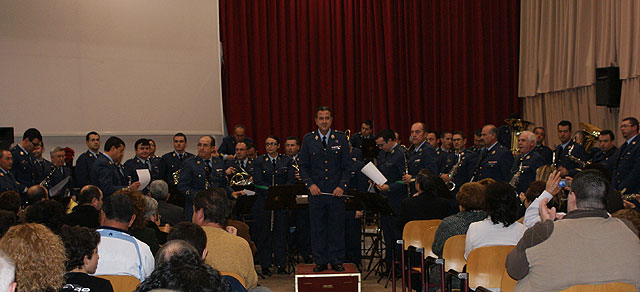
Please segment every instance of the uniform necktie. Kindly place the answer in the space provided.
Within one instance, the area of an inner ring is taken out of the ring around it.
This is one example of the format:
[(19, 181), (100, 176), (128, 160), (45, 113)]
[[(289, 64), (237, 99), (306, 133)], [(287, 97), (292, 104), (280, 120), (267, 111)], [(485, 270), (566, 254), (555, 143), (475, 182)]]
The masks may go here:
[(326, 136), (322, 137), (322, 145), (325, 150), (327, 147), (327, 143)]
[(272, 165), (274, 170), (276, 169), (276, 160), (274, 159), (270, 160), (272, 161)]
[(180, 162), (182, 162), (184, 158), (184, 154), (179, 154), (179, 158)]

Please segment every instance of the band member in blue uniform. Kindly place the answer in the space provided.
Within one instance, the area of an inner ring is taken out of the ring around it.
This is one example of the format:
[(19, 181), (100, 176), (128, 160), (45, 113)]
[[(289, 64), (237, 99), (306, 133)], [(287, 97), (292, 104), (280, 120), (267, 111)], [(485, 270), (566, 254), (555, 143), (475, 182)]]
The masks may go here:
[[(352, 263), (359, 267), (361, 264), (361, 259), (362, 253), (361, 248), (362, 222), (361, 222), (363, 214), (362, 210), (347, 210), (345, 213), (345, 262)], [(351, 149), (352, 166), (351, 177), (348, 186), (348, 190), (354, 190), (361, 193), (367, 192), (368, 186), (369, 186), (367, 178), (360, 170), (365, 166), (361, 150), (353, 147)]]
[(598, 137), (598, 144), (601, 151), (594, 156), (592, 160), (593, 163), (600, 163), (612, 172), (611, 170), (615, 164), (615, 159), (615, 155), (617, 148), (615, 145), (615, 137), (614, 133), (610, 130), (603, 130)]
[[(452, 185), (448, 182), (452, 180), (456, 187), (452, 191), (454, 195), (463, 184), (469, 181), (471, 177), (473, 169), (477, 164), (478, 157), (478, 153), (472, 148), (465, 149), (466, 142), (466, 138), (463, 132), (457, 131), (453, 133), (453, 140), (454, 153), (449, 154), (443, 173), (440, 176), (443, 181), (448, 184), (449, 189)], [(454, 166), (456, 170), (453, 170)]]
[(41, 183), (45, 177), (48, 173), (47, 169), (49, 169), (52, 167), (52, 163), (48, 159), (43, 158), (43, 154), (45, 150), (44, 142), (39, 142), (41, 144), (35, 145), (34, 149), (32, 153), (34, 160), (34, 181), (37, 184)]
[(35, 176), (36, 176), (34, 164), (34, 158), (32, 154), (34, 148), (42, 142), (42, 135), (36, 128), (30, 128), (24, 132), (22, 141), (19, 142), (11, 151), (13, 158), (12, 174), (14, 174), (16, 181), (26, 188), (39, 183), (35, 181)]
[(526, 192), (530, 185), (536, 178), (536, 172), (539, 167), (546, 164), (545, 160), (539, 153), (534, 150), (536, 140), (535, 133), (528, 131), (522, 131), (518, 139), (518, 148), (520, 153), (515, 160), (511, 169), (512, 175), (511, 182), (517, 193)]
[(241, 172), (239, 173), (245, 172), (249, 174), (249, 176), (253, 176), (254, 164), (254, 160), (249, 158), (247, 152), (247, 146), (246, 142), (242, 141), (235, 144), (235, 158), (232, 160), (226, 160), (225, 165), (226, 169), (225, 172), (230, 180), (236, 173)]
[(532, 130), (536, 137), (536, 144), (534, 148), (534, 151), (541, 155), (545, 160), (546, 165), (547, 164), (552, 164), (553, 151), (548, 147), (543, 144), (546, 134), (545, 129), (542, 127), (536, 127)]
[[(402, 182), (402, 177), (406, 171), (406, 163), (407, 155), (406, 150), (398, 145), (392, 130), (386, 129), (379, 132), (376, 136), (376, 145), (382, 150), (379, 154), (377, 160), (377, 167), (388, 181), (382, 185), (375, 185), (382, 196), (386, 198), (396, 214), (399, 214), (402, 201), (409, 196), (409, 192), (408, 185)], [(392, 216), (384, 215), (381, 222), (384, 239), (386, 243), (386, 255), (385, 260), (389, 268), (391, 265), (392, 257), (391, 259), (392, 250), (397, 240), (402, 238), (402, 230), (398, 227), (397, 220), (397, 216)]]
[(300, 154), (300, 174), (311, 195), (309, 199), (309, 203), (312, 249), (314, 260), (316, 264), (314, 271), (319, 272), (326, 270), (329, 263), (334, 271), (344, 271), (343, 263), (345, 250), (344, 245), (344, 200), (342, 196), (347, 186), (351, 172), (351, 163), (349, 145), (345, 134), (331, 129), (333, 118), (333, 112), (329, 107), (321, 106), (315, 111), (315, 122), (319, 129), (304, 136)]
[(411, 151), (407, 152), (408, 166), (408, 174), (403, 174), (402, 181), (406, 184), (410, 184), (410, 191), (412, 195), (416, 192), (415, 183), (415, 177), (421, 169), (427, 168), (434, 173), (438, 173), (438, 168), (436, 164), (437, 155), (436, 154), (436, 149), (427, 142), (427, 133), (424, 122), (416, 122), (411, 127), (411, 132), (410, 141), (413, 146)]
[(575, 159), (579, 159), (584, 162), (587, 162), (587, 154), (583, 146), (577, 143), (572, 140), (572, 124), (568, 121), (562, 121), (558, 123), (558, 134), (561, 144), (556, 147), (555, 152), (555, 163), (563, 176), (570, 175), (568, 176), (572, 177), (579, 172), (580, 164), (574, 161), (569, 156), (569, 152)]
[(485, 178), (492, 178), (499, 181), (509, 182), (511, 175), (511, 168), (513, 164), (514, 158), (510, 150), (498, 143), (497, 136), (497, 128), (493, 125), (485, 125), (482, 130), (482, 137), (485, 147), (481, 152), (478, 161), (478, 163), (473, 173), (472, 180), (474, 181), (478, 181)]
[[(269, 188), (273, 186), (293, 184), (295, 180), (295, 171), (290, 157), (278, 153), (280, 145), (279, 140), (276, 136), (270, 136), (265, 139), (266, 154), (257, 157), (254, 164), (254, 182), (256, 187), (257, 199), (253, 206), (252, 210), (256, 228), (255, 232), (258, 251), (257, 257), (262, 269), (262, 274), (267, 276), (271, 275), (270, 267), (272, 263), (271, 255), (273, 250), (275, 265), (279, 274), (286, 274), (287, 238), (287, 234), (289, 230), (289, 210), (265, 210), (265, 203)], [(273, 215), (273, 225), (271, 224), (272, 220)]]
[(245, 130), (246, 132), (245, 126), (241, 124), (234, 125), (234, 134), (231, 136), (224, 137), (222, 142), (217, 152), (225, 159), (230, 160), (234, 159), (236, 143), (243, 141), (248, 145), (253, 142), (251, 138), (245, 136)]
[(113, 136), (108, 138), (104, 146), (104, 151), (93, 164), (91, 171), (90, 177), (93, 185), (98, 186), (103, 192), (105, 198), (113, 194), (114, 192), (127, 187), (133, 190), (137, 190), (140, 186), (140, 182), (136, 181), (132, 183), (128, 181), (124, 174), (124, 169), (121, 163), (124, 155), (125, 147), (124, 141), (118, 137)]
[[(303, 208), (305, 209), (293, 210), (295, 229), (295, 237), (294, 242), (302, 258), (304, 263), (311, 263), (313, 260), (311, 254), (310, 223), (309, 212), (308, 208)], [(299, 172), (299, 159), (300, 143), (298, 138), (294, 136), (290, 136), (286, 138), (285, 145), (285, 152), (292, 160), (292, 164), (294, 169), (295, 183), (300, 184), (303, 182)]]
[(24, 187), (19, 185), (15, 179), (12, 173), (10, 172), (13, 164), (12, 153), (7, 149), (0, 148), (0, 193), (7, 191), (24, 192)]
[[(149, 140), (145, 138), (141, 138), (136, 141), (134, 145), (136, 154), (135, 157), (128, 160), (124, 163), (125, 179), (131, 179), (131, 181), (139, 181), (139, 177), (137, 173), (137, 169), (146, 169), (150, 171), (151, 181), (155, 180), (162, 179), (164, 174), (161, 166), (158, 160), (152, 160), (150, 156), (150, 144)], [(143, 193), (148, 194), (148, 187), (144, 188)]]
[(99, 150), (100, 146), (100, 136), (97, 132), (93, 131), (87, 134), (85, 138), (88, 150), (84, 153), (83, 153), (78, 157), (74, 171), (74, 180), (76, 184), (76, 187), (81, 188), (87, 185), (91, 184), (90, 178), (90, 174), (92, 166), (100, 154)]
[(177, 184), (179, 176), (178, 170), (182, 169), (183, 162), (187, 159), (195, 155), (186, 151), (187, 141), (186, 135), (182, 133), (178, 133), (174, 135), (172, 142), (173, 142), (174, 151), (166, 153), (162, 156), (165, 166), (165, 175), (164, 179), (167, 183), (169, 187), (170, 197), (168, 201), (179, 206), (184, 206), (185, 201), (184, 196), (177, 188)]
[[(51, 161), (51, 165), (45, 170), (47, 175), (44, 179), (45, 186), (49, 192), (49, 195), (52, 197), (60, 196), (61, 197), (67, 197), (75, 194), (73, 190), (74, 183), (71, 178), (72, 174), (71, 170), (65, 166), (65, 151), (62, 147), (56, 146), (50, 152)], [(68, 177), (70, 178), (58, 193), (52, 193), (51, 189), (56, 186), (60, 183)]]
[(622, 192), (624, 189), (624, 194), (635, 194), (640, 193), (640, 138), (638, 135), (638, 120), (633, 117), (628, 117), (623, 120), (620, 126), (621, 132), (626, 141), (620, 146), (615, 156), (615, 169), (612, 178), (612, 187), (617, 190)]

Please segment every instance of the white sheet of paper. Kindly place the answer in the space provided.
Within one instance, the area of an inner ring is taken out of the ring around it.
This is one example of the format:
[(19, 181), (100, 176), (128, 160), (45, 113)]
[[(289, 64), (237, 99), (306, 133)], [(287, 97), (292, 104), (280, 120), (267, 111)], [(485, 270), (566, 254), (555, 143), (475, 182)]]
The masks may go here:
[(51, 196), (57, 196), (61, 189), (67, 184), (71, 177), (69, 176), (68, 176), (59, 183), (50, 189), (49, 190), (49, 194), (50, 192)]
[(243, 192), (246, 196), (253, 196), (257, 193), (255, 191), (247, 190), (249, 189), (244, 189)]
[(363, 173), (368, 177), (375, 183), (379, 185), (381, 185), (387, 182), (388, 180), (372, 162), (370, 162), (364, 166), (361, 171)]
[(136, 171), (139, 179), (140, 185), (139, 190), (143, 190), (150, 182), (151, 178), (149, 169), (137, 169)]

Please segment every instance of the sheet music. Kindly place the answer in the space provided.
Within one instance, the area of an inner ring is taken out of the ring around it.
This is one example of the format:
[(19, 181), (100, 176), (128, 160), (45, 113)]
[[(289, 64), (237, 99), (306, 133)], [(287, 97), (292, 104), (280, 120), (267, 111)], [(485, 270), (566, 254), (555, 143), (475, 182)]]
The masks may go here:
[(368, 177), (374, 182), (379, 185), (382, 185), (388, 181), (388, 180), (372, 162), (370, 162), (364, 166), (361, 171), (364, 174)]
[(140, 185), (139, 190), (142, 190), (150, 183), (151, 179), (150, 173), (149, 169), (136, 169), (137, 174), (139, 179)]
[(69, 176), (68, 176), (59, 183), (50, 189), (49, 192), (50, 196), (57, 196), (58, 194), (66, 184), (67, 184), (71, 177)]

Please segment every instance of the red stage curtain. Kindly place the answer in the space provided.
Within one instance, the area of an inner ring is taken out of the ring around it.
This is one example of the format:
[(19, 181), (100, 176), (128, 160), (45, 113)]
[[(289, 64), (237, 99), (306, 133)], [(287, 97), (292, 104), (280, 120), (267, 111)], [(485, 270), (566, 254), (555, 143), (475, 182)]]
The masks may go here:
[(257, 140), (260, 151), (264, 151), (263, 141), (270, 133), (282, 138), (292, 135), (300, 137), (314, 129), (313, 112), (318, 105), (330, 105), (335, 112), (334, 129), (359, 131), (361, 120), (373, 119), (376, 131), (388, 128), (401, 132), (403, 143), (407, 144), (411, 122), (424, 121), (430, 130), (464, 130), (471, 144), (473, 131), (486, 123), (501, 125), (510, 113), (520, 113), (521, 107), (517, 92), (520, 1), (508, 0), (479, 1), (475, 0), (341, 0), (220, 0), (221, 36), (224, 50), (223, 99), (226, 122), (230, 129), (238, 122), (248, 127), (247, 135)]

